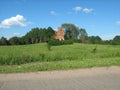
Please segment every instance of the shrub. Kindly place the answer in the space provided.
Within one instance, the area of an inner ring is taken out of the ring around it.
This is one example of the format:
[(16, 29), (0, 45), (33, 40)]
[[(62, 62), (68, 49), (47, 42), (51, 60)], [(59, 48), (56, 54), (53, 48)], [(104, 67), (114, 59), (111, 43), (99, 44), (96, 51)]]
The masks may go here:
[(62, 41), (55, 39), (50, 39), (48, 42), (49, 45), (52, 46), (65, 45), (69, 44), (73, 44), (73, 41), (71, 40), (60, 40)]
[(49, 44), (47, 44), (47, 47), (50, 52), (51, 50), (51, 45)]

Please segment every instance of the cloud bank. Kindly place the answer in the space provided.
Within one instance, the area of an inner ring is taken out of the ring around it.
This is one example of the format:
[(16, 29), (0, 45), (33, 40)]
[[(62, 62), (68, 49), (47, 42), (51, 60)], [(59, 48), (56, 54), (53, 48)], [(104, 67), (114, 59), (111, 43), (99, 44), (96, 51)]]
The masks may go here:
[(16, 14), (16, 16), (5, 19), (0, 23), (0, 28), (10, 28), (16, 26), (20, 27), (24, 27), (28, 25), (27, 24), (25, 17), (24, 19), (24, 16), (18, 14), (17, 16)]

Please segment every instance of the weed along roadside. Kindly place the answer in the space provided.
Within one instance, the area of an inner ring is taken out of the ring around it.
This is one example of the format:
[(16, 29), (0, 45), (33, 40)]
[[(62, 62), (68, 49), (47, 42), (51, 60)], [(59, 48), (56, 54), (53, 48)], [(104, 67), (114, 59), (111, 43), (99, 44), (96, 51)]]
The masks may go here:
[(119, 46), (107, 45), (97, 45), (97, 46), (93, 44), (82, 44), (76, 43), (69, 45), (52, 46), (49, 51), (46, 43), (42, 43), (40, 44), (25, 45), (19, 46), (0, 46), (0, 73), (1, 73), (26, 72), (42, 71), (51, 70), (62, 70), (80, 68), (96, 67), (107, 66), (111, 66), (115, 65), (119, 66), (120, 64), (120, 53)]

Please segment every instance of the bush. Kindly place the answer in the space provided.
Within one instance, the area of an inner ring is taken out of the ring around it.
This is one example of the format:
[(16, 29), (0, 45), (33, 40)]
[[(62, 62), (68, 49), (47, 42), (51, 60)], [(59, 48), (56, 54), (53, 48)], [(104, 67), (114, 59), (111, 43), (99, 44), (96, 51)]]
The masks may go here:
[(50, 39), (48, 42), (49, 45), (52, 46), (64, 45), (73, 44), (73, 41), (71, 40), (60, 40), (62, 41), (55, 39)]

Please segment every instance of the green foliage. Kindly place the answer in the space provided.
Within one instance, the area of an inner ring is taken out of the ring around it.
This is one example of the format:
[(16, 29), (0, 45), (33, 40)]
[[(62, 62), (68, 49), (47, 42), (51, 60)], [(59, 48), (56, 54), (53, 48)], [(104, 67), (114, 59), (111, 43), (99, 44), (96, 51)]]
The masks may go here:
[(5, 37), (1, 37), (0, 41), (0, 45), (8, 45), (8, 41)]
[(95, 55), (97, 52), (97, 45), (92, 51), (93, 54)]
[(120, 36), (115, 36), (113, 39), (112, 44), (115, 45), (120, 45)]
[(61, 25), (65, 30), (65, 39), (77, 39), (79, 34), (79, 29), (76, 25), (69, 23), (65, 23)]
[(45, 42), (54, 37), (55, 33), (55, 31), (50, 27), (46, 28), (48, 29), (44, 28), (33, 28), (27, 33), (23, 36), (21, 37), (15, 37), (17, 36), (11, 37), (8, 41), (5, 37), (1, 37), (0, 40), (0, 45), (10, 45), (8, 44), (13, 45), (18, 45), (33, 44), (43, 42)]
[(51, 50), (51, 46), (48, 42), (47, 47), (50, 52)]
[(103, 40), (102, 43), (104, 45), (113, 45), (112, 42), (113, 44), (113, 40)]
[(82, 43), (86, 43), (88, 38), (88, 35), (85, 29), (81, 28), (79, 31), (79, 37)]
[(48, 41), (48, 45), (53, 46), (64, 45), (73, 44), (73, 41), (71, 40), (60, 40), (62, 41), (55, 39), (51, 39)]
[(15, 36), (15, 37), (10, 38), (9, 40), (9, 44), (12, 45), (19, 45), (20, 43), (20, 38), (19, 38)]
[(47, 30), (47, 38), (49, 39), (53, 38), (54, 34), (55, 36), (55, 31), (50, 27), (48, 27)]
[(24, 40), (26, 44), (32, 44), (41, 42), (45, 42), (50, 39), (54, 36), (55, 32), (51, 27), (46, 28), (48, 29), (44, 28), (34, 28), (24, 36)]
[(92, 44), (101, 44), (102, 43), (102, 39), (98, 36), (89, 36), (88, 38), (88, 42)]

